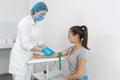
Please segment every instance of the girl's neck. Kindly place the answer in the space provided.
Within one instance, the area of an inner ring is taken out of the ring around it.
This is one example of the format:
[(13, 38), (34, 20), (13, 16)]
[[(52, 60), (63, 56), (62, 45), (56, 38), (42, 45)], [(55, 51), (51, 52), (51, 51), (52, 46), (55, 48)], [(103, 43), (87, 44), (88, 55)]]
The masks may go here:
[(82, 47), (81, 43), (75, 43), (75, 46), (72, 50), (70, 54), (71, 55), (75, 53), (75, 51), (76, 51), (80, 48)]
[(81, 43), (79, 42), (77, 43), (75, 43), (75, 48), (77, 49), (82, 47)]

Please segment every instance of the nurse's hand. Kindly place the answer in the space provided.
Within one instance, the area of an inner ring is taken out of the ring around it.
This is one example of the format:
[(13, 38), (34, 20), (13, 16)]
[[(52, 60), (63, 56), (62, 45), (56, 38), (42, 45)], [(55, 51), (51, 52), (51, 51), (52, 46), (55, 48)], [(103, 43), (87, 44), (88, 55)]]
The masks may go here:
[(45, 48), (47, 46), (44, 44), (42, 44), (38, 47)]
[(45, 54), (47, 56), (52, 56), (55, 52), (51, 49), (48, 47), (44, 47), (46, 48), (42, 48), (41, 52)]

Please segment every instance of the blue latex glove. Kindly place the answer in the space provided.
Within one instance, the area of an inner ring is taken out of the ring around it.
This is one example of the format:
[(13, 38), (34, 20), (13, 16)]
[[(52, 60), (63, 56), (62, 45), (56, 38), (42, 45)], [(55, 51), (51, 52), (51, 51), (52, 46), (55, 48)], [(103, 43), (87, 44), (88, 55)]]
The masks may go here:
[(46, 47), (42, 49), (42, 51), (46, 56), (50, 56), (55, 53), (54, 51), (47, 47)]

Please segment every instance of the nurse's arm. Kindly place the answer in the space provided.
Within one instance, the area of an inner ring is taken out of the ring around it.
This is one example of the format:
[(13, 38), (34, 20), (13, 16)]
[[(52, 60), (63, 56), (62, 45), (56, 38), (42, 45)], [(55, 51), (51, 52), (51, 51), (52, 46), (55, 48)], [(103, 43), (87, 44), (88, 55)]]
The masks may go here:
[(44, 48), (47, 46), (45, 44), (41, 44), (40, 46), (39, 44), (39, 47)]
[(47, 46), (44, 44), (39, 45), (41, 46), (32, 46), (34, 47), (30, 50), (40, 52), (43, 50), (41, 49)]
[(41, 52), (42, 48), (38, 46), (32, 46), (34, 47), (30, 50), (34, 51)]

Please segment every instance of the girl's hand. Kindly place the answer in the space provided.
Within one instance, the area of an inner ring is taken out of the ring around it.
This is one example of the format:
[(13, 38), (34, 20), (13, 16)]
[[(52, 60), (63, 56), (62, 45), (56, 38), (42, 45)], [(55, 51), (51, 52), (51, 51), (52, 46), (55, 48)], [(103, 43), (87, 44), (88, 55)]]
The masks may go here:
[(55, 53), (51, 56), (47, 56), (40, 54), (34, 54), (34, 58), (54, 58), (58, 57), (58, 53)]
[(34, 54), (34, 58), (44, 58), (45, 56), (41, 54)]
[(39, 58), (40, 56), (40, 54), (34, 54), (33, 57), (35, 58)]

